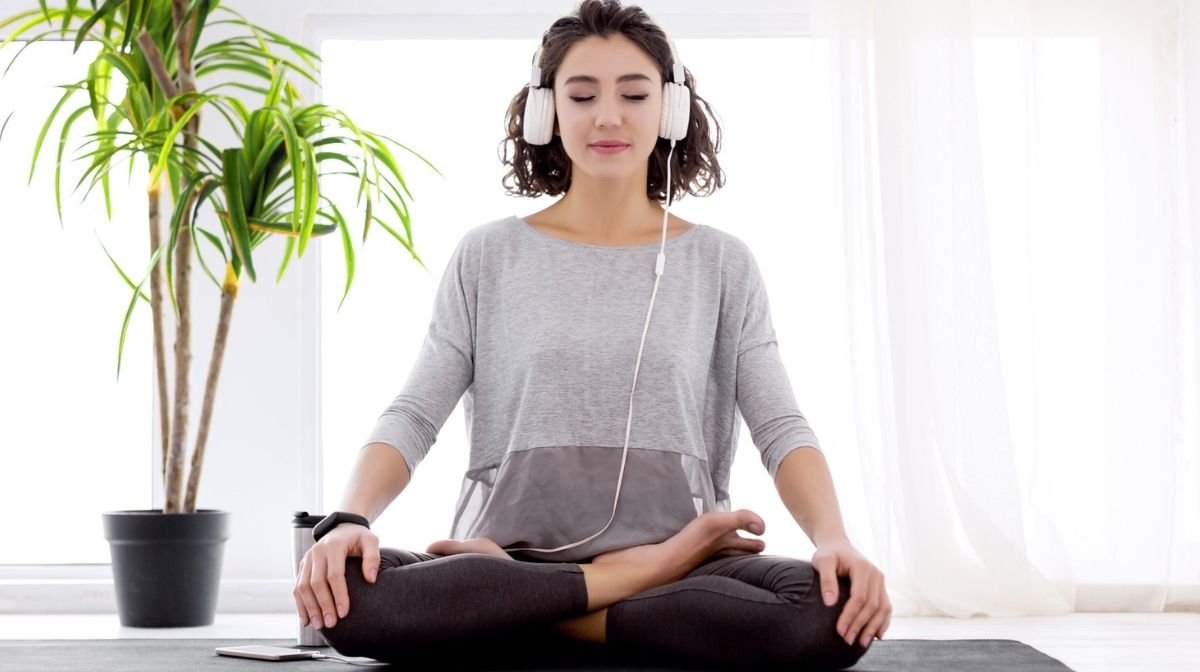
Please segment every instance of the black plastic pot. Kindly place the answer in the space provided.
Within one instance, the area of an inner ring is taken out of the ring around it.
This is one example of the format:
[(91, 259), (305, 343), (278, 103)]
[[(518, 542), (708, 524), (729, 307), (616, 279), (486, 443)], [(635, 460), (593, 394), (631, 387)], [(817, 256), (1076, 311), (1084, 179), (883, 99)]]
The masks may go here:
[(187, 627), (211, 625), (215, 616), (225, 542), (228, 537), (229, 511), (201, 510), (191, 513), (164, 513), (160, 510), (127, 510), (102, 513), (105, 538), (109, 541), (118, 611), (121, 625), (131, 627)]

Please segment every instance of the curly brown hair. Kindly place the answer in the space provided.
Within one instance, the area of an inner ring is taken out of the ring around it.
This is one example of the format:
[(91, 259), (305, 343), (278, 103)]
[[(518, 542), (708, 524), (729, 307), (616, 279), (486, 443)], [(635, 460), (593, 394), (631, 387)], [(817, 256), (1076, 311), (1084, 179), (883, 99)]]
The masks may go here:
[[(669, 81), (672, 57), (667, 36), (640, 7), (633, 5), (621, 7), (619, 0), (583, 0), (574, 13), (556, 20), (542, 37), (541, 71), (543, 80), (538, 86), (552, 87), (565, 54), (574, 43), (590, 36), (606, 37), (615, 33), (623, 35), (641, 47), (657, 65), (663, 82)], [(523, 114), (529, 90), (526, 84), (512, 99), (505, 118), (506, 137), (501, 143), (501, 162), (511, 168), (501, 180), (508, 194), (533, 197), (566, 193), (571, 183), (571, 160), (556, 134), (546, 145), (529, 145), (523, 137)], [(686, 194), (710, 195), (725, 183), (716, 155), (720, 151), (721, 131), (708, 102), (697, 95), (693, 74), (685, 67), (685, 83), (691, 92), (687, 137), (677, 142), (671, 157), (672, 203)], [(648, 159), (647, 197), (664, 203), (668, 197), (665, 188), (670, 141), (660, 137)], [(513, 159), (509, 160), (506, 145), (513, 142)]]

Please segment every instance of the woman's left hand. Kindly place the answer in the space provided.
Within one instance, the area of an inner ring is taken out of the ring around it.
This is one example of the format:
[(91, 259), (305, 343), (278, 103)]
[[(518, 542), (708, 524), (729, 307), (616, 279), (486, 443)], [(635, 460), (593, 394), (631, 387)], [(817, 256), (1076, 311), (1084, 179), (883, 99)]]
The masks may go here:
[(887, 595), (883, 574), (845, 539), (818, 545), (810, 563), (819, 574), (824, 601), (830, 607), (838, 601), (838, 576), (850, 575), (851, 595), (837, 623), (837, 632), (851, 645), (857, 637), (863, 647), (867, 647), (872, 637), (882, 638), (889, 626), (892, 607)]

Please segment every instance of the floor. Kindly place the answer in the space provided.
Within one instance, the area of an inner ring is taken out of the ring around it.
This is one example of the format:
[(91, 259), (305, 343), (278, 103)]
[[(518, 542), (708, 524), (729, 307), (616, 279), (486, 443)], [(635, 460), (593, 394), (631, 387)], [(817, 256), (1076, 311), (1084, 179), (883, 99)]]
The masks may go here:
[[(1200, 655), (1200, 613), (1139, 614), (1135, 613), (1081, 613), (1061, 617), (1039, 618), (954, 619), (942, 618), (894, 618), (886, 638), (905, 639), (963, 639), (968, 638), (1013, 639), (1026, 643), (1060, 660), (1077, 672), (1195, 672)], [(5, 639), (208, 638), (215, 639), (267, 638), (280, 639), (296, 637), (299, 620), (292, 614), (218, 614), (212, 626), (196, 628), (148, 629), (122, 627), (116, 615), (0, 615), (0, 650)]]

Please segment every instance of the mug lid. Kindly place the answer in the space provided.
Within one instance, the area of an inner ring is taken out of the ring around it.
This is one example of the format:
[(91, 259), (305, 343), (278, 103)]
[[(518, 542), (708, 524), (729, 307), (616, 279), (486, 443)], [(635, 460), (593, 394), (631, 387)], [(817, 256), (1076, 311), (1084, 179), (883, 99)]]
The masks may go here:
[(292, 523), (294, 527), (313, 527), (322, 520), (326, 516), (315, 514), (310, 514), (306, 511), (294, 511)]

